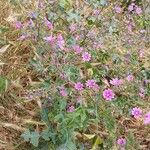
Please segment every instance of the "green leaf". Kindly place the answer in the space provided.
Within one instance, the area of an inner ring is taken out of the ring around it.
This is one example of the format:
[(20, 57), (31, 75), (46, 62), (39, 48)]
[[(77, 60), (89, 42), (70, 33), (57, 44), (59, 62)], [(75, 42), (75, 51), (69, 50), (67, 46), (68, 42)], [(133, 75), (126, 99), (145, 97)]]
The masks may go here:
[(31, 138), (30, 143), (34, 145), (36, 148), (38, 145), (40, 136), (38, 132), (32, 132), (31, 134)]
[(0, 93), (1, 93), (7, 90), (8, 82), (8, 80), (3, 77), (0, 76)]
[(30, 143), (36, 147), (38, 146), (40, 136), (38, 132), (31, 132), (28, 130), (26, 131), (20, 136), (23, 137), (25, 141), (29, 142), (30, 140)]
[(70, 140), (68, 141), (66, 141), (68, 142), (58, 147), (56, 150), (77, 150), (76, 145)]
[(31, 135), (30, 136), (30, 131), (29, 130), (25, 131), (22, 135), (21, 133), (21, 137), (23, 137), (25, 141), (29, 142)]
[(67, 65), (66, 67), (65, 65), (64, 72), (66, 72), (66, 74), (69, 78), (71, 80), (76, 81), (78, 78), (79, 71), (77, 67), (72, 65)]
[(70, 11), (67, 12), (68, 15), (67, 20), (69, 21), (76, 20), (74, 21), (79, 21), (80, 19), (80, 14), (79, 16), (78, 12)]
[(41, 117), (42, 121), (43, 121), (48, 124), (49, 123), (49, 119), (48, 115), (49, 111), (48, 109), (42, 109), (41, 112)]
[(9, 28), (4, 26), (0, 26), (0, 34), (2, 34), (9, 31)]
[(50, 139), (49, 136), (50, 138), (49, 131), (50, 130), (44, 130), (41, 134), (42, 138), (46, 140), (47, 141), (51, 140)]
[(59, 4), (62, 8), (67, 9), (71, 7), (72, 5), (72, 0), (59, 0)]
[(107, 0), (100, 0), (100, 4), (103, 6), (105, 6), (107, 4)]

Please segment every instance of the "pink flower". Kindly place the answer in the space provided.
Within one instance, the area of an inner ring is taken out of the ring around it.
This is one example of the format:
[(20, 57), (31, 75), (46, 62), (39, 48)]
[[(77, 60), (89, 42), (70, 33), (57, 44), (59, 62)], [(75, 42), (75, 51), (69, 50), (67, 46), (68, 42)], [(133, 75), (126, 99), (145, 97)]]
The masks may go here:
[(87, 53), (89, 52), (84, 52), (82, 55), (83, 62), (84, 61), (90, 61), (91, 59), (91, 54)]
[(114, 92), (110, 89), (105, 89), (103, 92), (103, 96), (105, 100), (111, 101), (115, 96)]
[(94, 88), (96, 84), (96, 80), (92, 79), (91, 80), (87, 80), (86, 82), (86, 86), (90, 88)]
[(31, 27), (32, 28), (36, 27), (35, 26), (35, 25), (32, 19), (30, 19), (27, 24), (27, 26)]
[(76, 52), (78, 54), (82, 52), (83, 50), (83, 48), (78, 45), (74, 45), (76, 46), (73, 46), (73, 48)]
[(68, 96), (68, 94), (64, 87), (62, 87), (64, 86), (60, 87), (60, 95), (64, 97)]
[(76, 29), (76, 24), (71, 24), (69, 28), (70, 30), (70, 32), (74, 32)]
[(45, 3), (44, 3), (41, 1), (39, 1), (38, 5), (38, 9), (39, 8), (41, 9), (45, 7)]
[(72, 105), (68, 107), (67, 112), (74, 112), (75, 111), (75, 107)]
[(57, 43), (60, 49), (64, 49), (65, 43), (63, 36), (60, 34), (58, 34), (57, 39)]
[(21, 35), (18, 39), (18, 40), (22, 40), (20, 41), (27, 39), (29, 37), (26, 35)]
[(139, 96), (143, 98), (145, 97), (145, 92), (144, 88), (140, 88)]
[(134, 76), (133, 75), (129, 75), (126, 77), (127, 81), (133, 81), (134, 80)]
[(145, 94), (141, 93), (139, 93), (139, 96), (142, 98), (146, 97), (145, 96)]
[(103, 45), (100, 43), (98, 43), (94, 42), (93, 45), (93, 47), (98, 49), (101, 48), (99, 49), (103, 48)]
[(75, 35), (75, 39), (78, 40), (80, 39), (80, 35)]
[(144, 50), (140, 50), (139, 52), (139, 56), (142, 58), (143, 58), (145, 53), (144, 54)]
[(98, 91), (100, 88), (98, 84), (95, 84), (94, 88), (93, 86), (93, 90)]
[(121, 146), (127, 145), (126, 144), (126, 139), (124, 138), (120, 138), (117, 140), (117, 144)]
[(140, 30), (140, 33), (144, 33), (147, 32), (143, 29), (144, 30)]
[(137, 119), (141, 117), (142, 113), (142, 110), (140, 108), (136, 107), (132, 108), (131, 114), (135, 117), (133, 118), (136, 118)]
[(130, 12), (134, 10), (134, 5), (136, 4), (133, 3), (129, 5), (128, 10), (129, 12), (130, 10)]
[(113, 78), (115, 79), (110, 80), (110, 83), (115, 86), (119, 86), (123, 84), (123, 80), (117, 78)]
[(132, 32), (132, 26), (133, 28), (132, 24), (128, 24), (127, 27), (128, 31), (131, 32)]
[(77, 82), (76, 84), (75, 82), (75, 89), (79, 91), (83, 90), (83, 84), (81, 82)]
[(148, 113), (144, 115), (144, 124), (146, 125), (150, 124), (150, 112), (148, 112)]
[(45, 26), (46, 24), (47, 28), (51, 30), (52, 28), (53, 30), (53, 26), (51, 22), (45, 18), (44, 22), (45, 20)]
[(17, 29), (21, 29), (23, 26), (21, 22), (19, 21), (18, 20), (15, 24), (15, 28)]
[(90, 30), (88, 34), (87, 35), (87, 36), (92, 38), (96, 36), (97, 33), (93, 30)]
[(142, 9), (140, 7), (136, 7), (135, 11), (136, 13), (136, 14), (140, 15), (142, 13)]
[(96, 9), (97, 10), (94, 10), (93, 14), (97, 16), (100, 14), (100, 10)]
[(43, 39), (51, 44), (53, 44), (53, 43), (55, 39), (52, 35), (51, 36), (45, 37)]
[(96, 80), (92, 79), (91, 80), (87, 80), (86, 83), (86, 87), (87, 87), (96, 91), (100, 90), (99, 89), (99, 85), (97, 83), (96, 85)]
[(82, 97), (78, 96), (80, 97), (77, 97), (77, 104), (82, 104)]
[(61, 89), (60, 92), (61, 96), (66, 97), (68, 95), (65, 89)]
[(120, 6), (115, 6), (115, 8), (114, 8), (116, 12), (117, 13), (121, 13), (122, 10)]
[(145, 85), (146, 84), (150, 83), (150, 80), (144, 80)]

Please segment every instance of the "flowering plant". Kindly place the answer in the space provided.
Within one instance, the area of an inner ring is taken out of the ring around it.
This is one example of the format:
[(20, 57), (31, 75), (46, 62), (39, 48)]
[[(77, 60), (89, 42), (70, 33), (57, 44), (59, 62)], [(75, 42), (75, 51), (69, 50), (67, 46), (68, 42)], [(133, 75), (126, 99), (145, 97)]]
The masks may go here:
[(93, 150), (102, 149), (139, 149), (144, 145), (138, 135), (137, 132), (133, 133), (133, 126), (135, 126), (135, 130), (142, 129), (139, 127), (145, 128), (145, 136), (147, 141), (148, 136), (147, 132), (150, 124), (149, 102), (150, 98), (150, 66), (147, 62), (150, 57), (147, 44), (147, 20), (145, 13), (145, 4), (140, 1), (129, 1), (89, 0), (82, 1), (70, 0), (38, 0), (38, 2), (31, 2), (23, 1), (19, 4), (25, 4), (27, 11), (27, 17), (22, 16), (13, 22), (13, 28), (19, 33), (16, 41), (20, 44), (27, 44), (33, 51), (32, 55), (27, 63), (27, 71), (32, 72), (25, 90), (22, 91), (22, 96), (25, 101), (29, 102), (33, 101), (38, 103), (40, 110), (37, 119), (41, 115), (40, 119), (44, 124), (36, 128), (36, 132), (34, 126), (29, 126), (29, 130), (25, 131), (21, 136), (28, 142), (41, 149), (41, 144), (45, 149), (60, 150), (64, 149), (66, 150), (89, 149)]

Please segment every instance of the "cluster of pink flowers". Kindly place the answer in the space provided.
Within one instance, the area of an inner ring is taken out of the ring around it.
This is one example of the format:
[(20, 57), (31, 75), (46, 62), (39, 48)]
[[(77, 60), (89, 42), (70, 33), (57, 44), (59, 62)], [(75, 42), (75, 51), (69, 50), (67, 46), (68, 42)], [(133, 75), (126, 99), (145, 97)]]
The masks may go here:
[(115, 78), (111, 80), (110, 79), (110, 83), (115, 86), (119, 86), (123, 84), (123, 80), (121, 79)]
[(55, 37), (51, 35), (43, 38), (44, 40), (51, 44), (54, 44), (55, 40), (57, 44), (60, 49), (64, 49), (65, 43), (65, 41), (62, 35), (60, 34), (58, 34), (57, 37)]
[[(114, 90), (109, 89), (105, 89), (103, 92), (103, 98), (108, 101), (112, 101), (110, 100), (114, 99), (115, 95), (116, 94), (112, 91)], [(86, 87), (90, 89), (92, 89), (96, 91), (100, 90), (99, 89), (99, 85), (95, 82), (97, 81), (93, 79), (89, 80), (87, 80), (86, 83)], [(84, 85), (80, 82), (76, 82), (78, 83), (75, 83), (74, 88), (79, 91), (82, 91), (84, 89)]]
[[(99, 85), (95, 82), (97, 81), (93, 79), (89, 80), (87, 80), (85, 84), (87, 88), (92, 89), (96, 91), (100, 90), (99, 89)], [(81, 82), (79, 82), (75, 83), (75, 86), (74, 86), (76, 90), (80, 91), (83, 90), (84, 86)]]
[(142, 11), (141, 7), (137, 6), (135, 3), (131, 3), (128, 8), (129, 13), (130, 12), (133, 11), (137, 14), (139, 15), (143, 12)]
[(144, 115), (143, 114), (143, 113), (142, 109), (138, 107), (134, 107), (133, 109), (132, 107), (131, 113), (133, 116), (133, 117), (137, 119), (142, 118), (142, 115), (143, 117), (143, 121), (145, 125), (149, 125), (150, 123), (150, 112), (149, 112)]

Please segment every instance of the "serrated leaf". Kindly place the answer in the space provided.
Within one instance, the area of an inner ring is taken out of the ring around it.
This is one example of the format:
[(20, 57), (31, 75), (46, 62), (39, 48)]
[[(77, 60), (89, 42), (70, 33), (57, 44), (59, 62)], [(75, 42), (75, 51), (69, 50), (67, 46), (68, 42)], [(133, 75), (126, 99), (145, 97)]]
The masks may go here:
[(25, 141), (29, 142), (30, 140), (31, 134), (30, 136), (30, 131), (28, 130), (26, 131), (22, 134), (21, 133), (21, 137), (23, 137)]
[(34, 145), (36, 148), (38, 145), (40, 136), (38, 132), (32, 132), (31, 135), (30, 139), (31, 137), (30, 143)]

